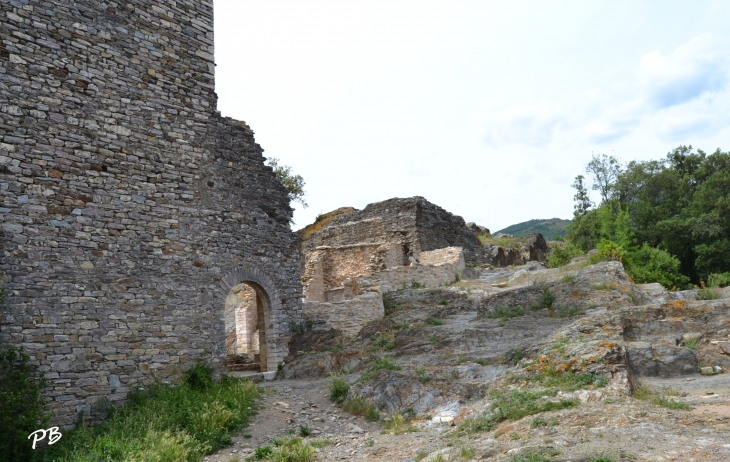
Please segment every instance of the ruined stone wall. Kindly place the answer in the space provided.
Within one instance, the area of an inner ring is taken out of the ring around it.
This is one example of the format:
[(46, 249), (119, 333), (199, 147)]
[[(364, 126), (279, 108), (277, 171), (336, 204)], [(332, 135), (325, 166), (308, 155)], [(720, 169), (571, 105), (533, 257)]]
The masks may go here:
[(128, 391), (153, 377), (174, 381), (188, 364), (201, 358), (222, 371), (226, 351), (223, 309), (229, 289), (246, 280), (269, 300), (265, 323), (269, 370), (286, 356), (290, 322), (302, 322), (297, 237), (287, 227), (291, 213), (286, 192), (264, 160), (247, 124), (223, 117), (215, 110), (212, 0), (127, 0), (123, 2), (3, 0), (0, 4), (0, 270), (6, 293), (0, 309), (0, 343), (23, 345), (51, 381), (48, 391), (55, 424), (70, 425), (79, 411), (88, 412), (102, 396), (114, 402), (125, 400)]
[(312, 226), (301, 230), (300, 234), (307, 237), (301, 244), (304, 255), (321, 246), (338, 246), (362, 243), (386, 242), (400, 244), (406, 255), (417, 257), (421, 252), (434, 250), (450, 246), (458, 246), (463, 248), (467, 263), (482, 263), (485, 259), (483, 248), (479, 242), (474, 231), (467, 228), (463, 218), (452, 214), (422, 197), (417, 196), (409, 198), (396, 198), (371, 204), (361, 211), (350, 211), (334, 216), (326, 226)]
[(380, 281), (380, 292), (385, 293), (403, 288), (403, 283), (409, 288), (414, 281), (429, 288), (438, 287), (455, 280), (456, 274), (461, 274), (466, 266), (464, 256), (463, 249), (455, 246), (433, 251), (420, 253), (422, 259), (421, 263), (403, 267), (392, 268), (378, 273), (374, 276)]

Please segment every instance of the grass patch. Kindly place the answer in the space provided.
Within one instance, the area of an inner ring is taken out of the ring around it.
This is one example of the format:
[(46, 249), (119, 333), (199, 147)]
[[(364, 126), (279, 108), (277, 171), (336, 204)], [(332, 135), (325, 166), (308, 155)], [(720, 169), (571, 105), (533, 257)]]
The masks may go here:
[(392, 327), (396, 330), (402, 330), (407, 329), (410, 327), (408, 323), (405, 321), (401, 322), (403, 323), (393, 323)]
[(561, 278), (561, 283), (571, 283), (574, 281), (575, 275), (566, 275)]
[(277, 437), (272, 441), (273, 445), (260, 447), (255, 450), (253, 456), (248, 459), (257, 460), (267, 460), (271, 462), (307, 462), (313, 459), (316, 449), (312, 444), (304, 444), (300, 438)]
[(417, 432), (418, 428), (411, 425), (411, 419), (408, 418), (401, 413), (397, 413), (392, 416), (384, 421), (383, 425), (386, 429), (391, 431), (393, 434), (398, 435), (409, 432)]
[(373, 404), (371, 400), (358, 396), (352, 398), (345, 401), (342, 406), (342, 409), (352, 414), (363, 416), (369, 421), (377, 421), (381, 419), (378, 411)]
[(601, 283), (599, 284), (595, 284), (591, 286), (592, 289), (597, 290), (603, 290), (607, 291), (616, 290), (618, 289), (617, 285), (612, 283)]
[(441, 325), (443, 325), (443, 320), (438, 318), (432, 317), (427, 320), (427, 324), (434, 326)]
[(446, 299), (442, 299), (439, 301), (439, 305), (445, 306), (448, 305), (448, 301)]
[(198, 461), (204, 455), (232, 444), (231, 433), (247, 424), (254, 404), (260, 393), (254, 383), (226, 377), (218, 383), (213, 382), (209, 367), (198, 365), (187, 371), (185, 383), (173, 388), (160, 384), (130, 394), (130, 403), (113, 411), (108, 420), (101, 425), (94, 427), (80, 426), (67, 434), (56, 444), (48, 448), (45, 455), (49, 460), (70, 461), (122, 460), (129, 461)]
[(684, 344), (685, 347), (690, 349), (692, 350), (696, 350), (700, 345), (701, 339), (699, 338), (692, 338)]
[(487, 318), (494, 319), (499, 319), (505, 321), (508, 319), (523, 315), (526, 311), (520, 305), (513, 307), (498, 306), (496, 310), (484, 316)]
[(345, 400), (348, 394), (350, 386), (343, 378), (335, 377), (330, 384), (330, 400), (335, 403), (340, 404)]
[(696, 290), (696, 300), (712, 300), (719, 299), (720, 295), (719, 291), (713, 288), (701, 288)]
[(578, 308), (577, 307), (573, 307), (559, 306), (555, 311), (555, 315), (559, 317), (573, 317), (577, 316), (581, 314)]
[(459, 430), (468, 432), (487, 431), (493, 430), (499, 422), (518, 420), (524, 417), (545, 412), (576, 407), (580, 404), (578, 400), (559, 399), (558, 401), (552, 401), (545, 398), (556, 396), (558, 389), (540, 391), (524, 391), (512, 390), (498, 393), (493, 396), (491, 412), (484, 416), (467, 419), (460, 425)]
[(509, 462), (551, 462), (555, 456), (559, 455), (560, 451), (554, 449), (546, 448), (542, 448), (538, 449), (531, 449), (524, 452), (516, 455), (511, 458)]
[(645, 401), (651, 400), (652, 404), (674, 410), (688, 410), (692, 409), (691, 405), (683, 402), (667, 398), (668, 397), (656, 393), (647, 386), (641, 383), (636, 389), (635, 387), (633, 394), (634, 398)]
[(425, 368), (426, 367), (422, 367), (418, 369), (417, 368), (417, 372), (420, 383), (425, 383), (431, 380), (431, 378), (427, 376), (427, 372)]

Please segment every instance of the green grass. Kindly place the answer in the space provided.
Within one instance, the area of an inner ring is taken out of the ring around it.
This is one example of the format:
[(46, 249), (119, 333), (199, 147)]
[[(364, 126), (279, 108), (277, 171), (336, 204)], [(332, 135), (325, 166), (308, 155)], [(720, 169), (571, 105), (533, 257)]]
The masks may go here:
[(576, 307), (568, 307), (560, 305), (555, 311), (555, 315), (559, 317), (574, 317), (580, 315), (579, 309)]
[(680, 401), (669, 399), (663, 396), (659, 396), (654, 398), (653, 403), (662, 407), (675, 410), (688, 410), (692, 409), (691, 405)]
[(618, 290), (618, 286), (616, 284), (610, 283), (601, 283), (599, 284), (595, 284), (591, 286), (592, 289), (597, 290), (606, 290), (604, 291)]
[(719, 299), (720, 295), (719, 291), (713, 288), (701, 288), (696, 290), (696, 300), (712, 300)]
[(500, 319), (505, 321), (508, 319), (523, 315), (526, 311), (520, 305), (513, 307), (498, 306), (496, 310), (484, 316), (487, 318), (494, 319)]
[(278, 437), (273, 440), (273, 445), (269, 445), (260, 447), (255, 450), (253, 456), (248, 459), (255, 460), (266, 460), (272, 462), (307, 462), (312, 460), (316, 451), (316, 447), (311, 444), (304, 444), (300, 438)]
[(396, 413), (388, 419), (383, 422), (383, 426), (394, 434), (399, 435), (408, 432), (417, 432), (418, 428), (411, 425), (411, 419), (407, 418), (407, 417), (400, 413)]
[(340, 378), (334, 378), (330, 384), (330, 400), (335, 403), (339, 404), (343, 402), (346, 398), (348, 394), (350, 386), (344, 379)]
[(439, 301), (439, 305), (443, 305), (444, 306), (448, 305), (448, 301), (446, 299), (442, 299)]
[(202, 366), (196, 366), (186, 373), (186, 382), (174, 388), (160, 384), (130, 394), (130, 403), (112, 412), (108, 420), (96, 427), (80, 426), (71, 432), (65, 433), (63, 439), (47, 449), (48, 460), (88, 462), (102, 460), (149, 461), (198, 461), (205, 455), (231, 444), (231, 433), (247, 424), (260, 391), (252, 382), (226, 378), (215, 384), (210, 377), (210, 370)]
[(438, 318), (432, 317), (427, 320), (427, 324), (434, 326), (439, 325), (443, 325), (443, 320)]
[(556, 403), (545, 398), (556, 396), (558, 390), (526, 391), (510, 390), (495, 394), (492, 398), (492, 409), (490, 413), (484, 416), (467, 419), (460, 425), (459, 430), (468, 432), (487, 431), (493, 430), (499, 422), (518, 420), (524, 417), (545, 412), (575, 407), (579, 405), (579, 401), (575, 400), (559, 399)]
[(693, 338), (685, 343), (684, 345), (685, 347), (690, 349), (695, 350), (699, 347), (701, 340), (700, 338)]
[(524, 452), (516, 455), (511, 458), (509, 462), (551, 462), (554, 456), (560, 455), (560, 451), (552, 449), (546, 448), (542, 448), (540, 449), (531, 449)]
[(356, 396), (347, 400), (342, 405), (342, 409), (352, 414), (363, 416), (369, 421), (378, 421), (380, 417), (379, 413), (372, 402), (372, 401), (361, 396)]

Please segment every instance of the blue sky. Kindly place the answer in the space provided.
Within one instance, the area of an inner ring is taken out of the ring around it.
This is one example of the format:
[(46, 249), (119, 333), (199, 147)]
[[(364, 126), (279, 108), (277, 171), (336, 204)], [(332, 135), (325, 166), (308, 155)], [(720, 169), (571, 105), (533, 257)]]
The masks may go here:
[(345, 206), (361, 207), (387, 198), (420, 195), (465, 219), (495, 230), (532, 218), (572, 217), (572, 182), (595, 154), (612, 154), (624, 160), (657, 159), (682, 143), (707, 151), (730, 150), (730, 27), (730, 2), (477, 1), (279, 1), (215, 0), (216, 89), (222, 114), (248, 122), (268, 157), (278, 158), (306, 180), (308, 209), (295, 204), (295, 230), (313, 222), (317, 214)]

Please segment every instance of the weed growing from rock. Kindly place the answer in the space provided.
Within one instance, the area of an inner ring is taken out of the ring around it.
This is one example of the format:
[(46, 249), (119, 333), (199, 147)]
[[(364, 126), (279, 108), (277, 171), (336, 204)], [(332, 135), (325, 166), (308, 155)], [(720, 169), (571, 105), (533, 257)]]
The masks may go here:
[(299, 436), (303, 437), (307, 437), (311, 435), (312, 433), (312, 431), (308, 426), (304, 425), (300, 425), (299, 428)]
[(559, 455), (560, 451), (552, 449), (546, 448), (536, 449), (530, 449), (520, 454), (516, 455), (511, 458), (510, 462), (551, 462), (553, 457)]
[(513, 307), (498, 306), (496, 310), (484, 316), (487, 318), (494, 319), (500, 319), (500, 326), (503, 326), (508, 319), (523, 315), (526, 311), (520, 305)]
[(432, 317), (427, 320), (427, 324), (435, 326), (438, 325), (443, 325), (443, 320), (438, 318)]
[(342, 403), (342, 409), (352, 414), (363, 416), (369, 421), (379, 421), (380, 416), (372, 401), (361, 396), (358, 395)]

